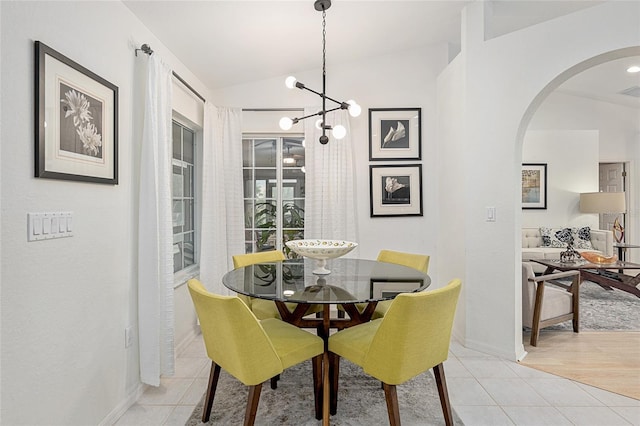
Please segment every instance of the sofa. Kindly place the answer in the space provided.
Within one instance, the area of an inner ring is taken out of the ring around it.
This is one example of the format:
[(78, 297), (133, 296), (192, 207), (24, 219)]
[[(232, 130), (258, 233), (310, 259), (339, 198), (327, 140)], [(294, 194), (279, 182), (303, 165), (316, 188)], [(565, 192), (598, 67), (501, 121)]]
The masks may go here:
[[(556, 231), (563, 228), (555, 228), (540, 227), (536, 228), (522, 228), (522, 261), (525, 262), (535, 259), (560, 259), (560, 253), (566, 249), (566, 244), (559, 241), (554, 237)], [(613, 240), (613, 231), (592, 229), (588, 227), (571, 228), (574, 234), (574, 248), (579, 252), (590, 251), (597, 252), (607, 257), (614, 255)], [(542, 265), (532, 262), (533, 268), (535, 273), (543, 273), (546, 268)]]

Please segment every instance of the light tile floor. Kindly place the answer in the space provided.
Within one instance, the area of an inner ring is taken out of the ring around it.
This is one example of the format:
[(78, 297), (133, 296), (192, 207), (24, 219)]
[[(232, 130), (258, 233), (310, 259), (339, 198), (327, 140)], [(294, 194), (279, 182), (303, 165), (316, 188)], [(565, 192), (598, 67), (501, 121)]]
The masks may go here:
[[(549, 425), (610, 426), (619, 425), (640, 425), (640, 401), (569, 380), (465, 348), (456, 342), (452, 342), (449, 357), (445, 364), (445, 369), (450, 398), (453, 408), (467, 426), (529, 425), (534, 426)], [(197, 337), (176, 360), (176, 373), (174, 377), (163, 379), (160, 387), (148, 389), (137, 402), (116, 422), (115, 426), (140, 425), (183, 425), (206, 390), (210, 363), (206, 356), (202, 339)]]

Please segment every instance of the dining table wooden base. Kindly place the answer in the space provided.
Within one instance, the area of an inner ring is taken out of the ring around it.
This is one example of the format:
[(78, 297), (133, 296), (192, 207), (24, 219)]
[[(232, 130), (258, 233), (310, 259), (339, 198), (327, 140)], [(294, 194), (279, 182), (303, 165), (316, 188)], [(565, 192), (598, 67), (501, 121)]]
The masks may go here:
[(310, 318), (305, 316), (307, 310), (307, 306), (299, 303), (293, 311), (289, 311), (285, 303), (276, 299), (275, 303), (282, 319), (284, 321), (301, 328), (314, 328), (318, 331), (318, 336), (323, 338), (326, 344), (331, 328), (339, 330), (366, 322), (370, 321), (377, 305), (377, 301), (369, 302), (364, 310), (360, 312), (355, 304), (349, 303), (341, 304), (350, 318), (332, 318), (330, 315), (330, 305), (326, 303), (323, 307), (322, 318)]

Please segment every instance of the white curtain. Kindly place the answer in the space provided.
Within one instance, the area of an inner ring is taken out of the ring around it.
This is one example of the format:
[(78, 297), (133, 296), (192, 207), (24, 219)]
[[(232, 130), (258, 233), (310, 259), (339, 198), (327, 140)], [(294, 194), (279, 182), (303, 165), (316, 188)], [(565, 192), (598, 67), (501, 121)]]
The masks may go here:
[(221, 283), (222, 276), (232, 268), (232, 255), (244, 253), (244, 215), (242, 157), (242, 110), (234, 108), (215, 107), (209, 101), (205, 105), (203, 155), (202, 226), (200, 257), (200, 278), (205, 286), (211, 291), (219, 294), (228, 295), (232, 293)]
[[(305, 238), (340, 239), (357, 242), (358, 232), (356, 222), (357, 213), (354, 193), (355, 188), (353, 144), (350, 130), (348, 113), (344, 110), (338, 110), (327, 114), (327, 123), (334, 126), (340, 124), (347, 128), (347, 136), (341, 140), (336, 140), (328, 130), (329, 142), (323, 146), (319, 141), (322, 131), (315, 127), (315, 119), (308, 119), (304, 121), (305, 127), (305, 158), (306, 180), (305, 209)], [(316, 113), (317, 109), (305, 109), (305, 115)]]
[(160, 375), (172, 375), (174, 371), (174, 327), (172, 229), (171, 190), (171, 113), (172, 90), (171, 69), (155, 54), (148, 57), (148, 72), (146, 84), (144, 119), (142, 141), (140, 172), (138, 235), (138, 310), (141, 382), (158, 387), (160, 383)]

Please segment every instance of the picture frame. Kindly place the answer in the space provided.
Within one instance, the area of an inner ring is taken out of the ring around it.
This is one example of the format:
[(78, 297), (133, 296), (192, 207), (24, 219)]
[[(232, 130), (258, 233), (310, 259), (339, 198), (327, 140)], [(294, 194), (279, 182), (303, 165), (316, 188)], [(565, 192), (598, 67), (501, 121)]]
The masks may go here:
[(522, 163), (522, 209), (547, 209), (547, 163)]
[(35, 177), (112, 184), (118, 184), (118, 87), (41, 42), (35, 41)]
[(370, 217), (391, 216), (423, 216), (422, 191), (422, 164), (400, 164), (398, 165), (370, 165)]
[(415, 292), (417, 287), (418, 288), (422, 286), (423, 282), (418, 280), (412, 281), (397, 281), (375, 280), (370, 280), (370, 297), (373, 299), (393, 297), (401, 293)]
[(421, 128), (421, 108), (374, 108), (369, 110), (369, 161), (404, 160), (421, 160), (422, 133)]

